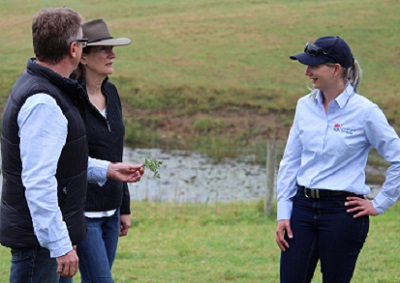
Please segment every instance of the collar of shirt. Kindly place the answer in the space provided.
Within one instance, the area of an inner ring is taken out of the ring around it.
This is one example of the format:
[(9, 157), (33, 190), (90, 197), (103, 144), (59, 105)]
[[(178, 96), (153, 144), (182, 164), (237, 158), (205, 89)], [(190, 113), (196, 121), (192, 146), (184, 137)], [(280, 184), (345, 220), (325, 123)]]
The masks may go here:
[[(346, 105), (350, 98), (354, 93), (354, 89), (352, 85), (350, 84), (348, 84), (344, 90), (340, 95), (336, 97), (334, 101), (330, 102), (332, 103), (336, 103), (340, 108), (344, 108), (345, 104)], [(316, 96), (315, 103), (322, 106), (323, 104), (323, 95), (322, 91), (318, 90), (318, 92)]]

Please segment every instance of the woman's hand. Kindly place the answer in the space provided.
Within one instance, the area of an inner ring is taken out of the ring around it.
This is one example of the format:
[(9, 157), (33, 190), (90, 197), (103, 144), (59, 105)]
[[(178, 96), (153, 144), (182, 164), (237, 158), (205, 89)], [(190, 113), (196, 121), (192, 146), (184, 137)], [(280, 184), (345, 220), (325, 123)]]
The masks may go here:
[(120, 231), (119, 235), (120, 237), (125, 236), (127, 236), (129, 228), (131, 227), (130, 215), (128, 214), (123, 214), (121, 215), (120, 216)]
[(289, 248), (289, 244), (288, 243), (285, 239), (285, 236), (286, 232), (288, 236), (291, 240), (293, 238), (293, 234), (291, 229), (290, 222), (289, 220), (279, 220), (277, 225), (276, 234), (276, 241), (280, 249), (284, 252)]
[(373, 206), (372, 202), (367, 199), (358, 197), (347, 197), (347, 202), (345, 202), (345, 206), (349, 206), (352, 208), (347, 209), (348, 214), (349, 213), (355, 213), (353, 217), (356, 218), (363, 216), (369, 215), (374, 216), (378, 215), (378, 213)]

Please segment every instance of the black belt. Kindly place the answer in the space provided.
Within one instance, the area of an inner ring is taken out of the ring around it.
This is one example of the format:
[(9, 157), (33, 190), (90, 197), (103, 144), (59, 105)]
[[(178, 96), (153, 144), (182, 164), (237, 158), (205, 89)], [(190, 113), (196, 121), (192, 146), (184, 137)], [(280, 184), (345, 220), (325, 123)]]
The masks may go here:
[(353, 193), (348, 192), (344, 191), (324, 190), (318, 189), (313, 189), (307, 188), (303, 186), (298, 185), (299, 190), (304, 193), (304, 195), (308, 198), (318, 199), (319, 198), (325, 198), (337, 196), (355, 196), (355, 194)]

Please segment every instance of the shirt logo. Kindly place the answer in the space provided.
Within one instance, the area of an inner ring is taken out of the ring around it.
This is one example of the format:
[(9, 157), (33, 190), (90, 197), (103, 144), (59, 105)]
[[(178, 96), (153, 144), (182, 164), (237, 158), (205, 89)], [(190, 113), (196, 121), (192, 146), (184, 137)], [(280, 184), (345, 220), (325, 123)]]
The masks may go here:
[(337, 122), (334, 126), (334, 129), (332, 129), (336, 132), (340, 131), (341, 127), (342, 126), (338, 123)]
[(338, 123), (337, 122), (334, 126), (333, 130), (336, 132), (342, 133), (350, 135), (354, 134), (356, 131), (356, 129), (347, 128), (343, 127), (344, 126)]

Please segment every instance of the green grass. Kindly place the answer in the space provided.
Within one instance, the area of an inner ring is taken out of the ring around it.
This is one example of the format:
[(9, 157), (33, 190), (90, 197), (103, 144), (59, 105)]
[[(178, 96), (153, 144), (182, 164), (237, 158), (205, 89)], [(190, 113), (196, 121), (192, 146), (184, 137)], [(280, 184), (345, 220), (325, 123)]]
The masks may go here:
[[(263, 214), (262, 201), (258, 202), (221, 204), (177, 204), (138, 202), (132, 203), (132, 227), (127, 237), (121, 238), (113, 271), (116, 282), (161, 283), (170, 283), (241, 282), (246, 283), (271, 282), (279, 282), (279, 261), (280, 253), (275, 241), (275, 231), (276, 225), (275, 216), (268, 217)], [(395, 283), (400, 277), (400, 270), (397, 265), (400, 261), (399, 225), (400, 203), (398, 203), (382, 215), (371, 218), (370, 232), (364, 247), (360, 255), (352, 283)], [(0, 247), (0, 283), (8, 282), (10, 254), (8, 249)], [(320, 274), (317, 270), (313, 283), (322, 283)], [(79, 273), (75, 280), (79, 282)]]
[[(364, 71), (364, 79), (358, 91), (378, 103), (396, 129), (400, 129), (398, 74), (399, 64), (398, 35), (400, 31), (400, 3), (396, 0), (338, 0), (334, 1), (314, 0), (283, 0), (279, 1), (245, 0), (117, 0), (111, 1), (89, 0), (85, 1), (71, 0), (67, 5), (78, 11), (87, 19), (104, 16), (114, 36), (128, 36), (133, 40), (130, 46), (116, 48), (117, 57), (114, 74), (111, 79), (118, 85), (125, 109), (124, 114), (128, 130), (127, 143), (147, 146), (166, 137), (180, 140), (187, 145), (197, 144), (194, 137), (204, 137), (205, 121), (197, 115), (207, 115), (217, 119), (228, 113), (236, 114), (236, 121), (234, 117), (226, 123), (209, 123), (208, 127), (217, 127), (206, 136), (223, 137), (237, 141), (242, 146), (241, 139), (250, 131), (238, 121), (248, 121), (247, 125), (255, 130), (246, 142), (269, 138), (285, 139), (290, 124), (297, 99), (306, 93), (308, 81), (303, 74), (304, 66), (288, 59), (288, 56), (301, 51), (306, 41), (312, 41), (323, 35), (340, 35), (350, 44)], [(30, 32), (31, 17), (42, 7), (66, 5), (65, 1), (53, 0), (28, 1), (16, 0), (2, 0), (0, 12), (0, 46), (1, 74), (0, 81), (0, 111), (17, 75), (24, 70), (27, 58), (32, 56)], [(268, 124), (251, 124), (252, 118), (246, 114), (251, 113), (265, 117), (276, 115), (279, 119)], [(175, 123), (172, 130), (161, 132), (173, 121), (188, 120), (184, 127)], [(237, 130), (221, 133), (217, 130), (222, 126)], [(287, 127), (279, 134), (278, 127)]]
[[(400, 129), (399, 93), (398, 76), (399, 65), (400, 3), (396, 0), (338, 0), (334, 1), (314, 0), (283, 0), (279, 1), (259, 0), (119, 0), (109, 1), (91, 0), (83, 1), (37, 0), (2, 0), (0, 7), (0, 58), (1, 62), (0, 91), (0, 111), (3, 107), (13, 83), (25, 67), (27, 59), (33, 56), (30, 31), (32, 17), (40, 8), (66, 5), (80, 12), (87, 19), (104, 16), (114, 36), (130, 37), (133, 43), (128, 47), (117, 48), (116, 72), (110, 79), (118, 85), (123, 102), (128, 144), (161, 145), (153, 142), (165, 138), (158, 130), (165, 127), (166, 120), (187, 120), (188, 128), (194, 129), (186, 134), (175, 125), (167, 136), (185, 141), (196, 135), (195, 142), (186, 141), (187, 149), (194, 145), (202, 147), (218, 158), (226, 147), (247, 146), (255, 139), (265, 140), (278, 137), (276, 127), (290, 125), (296, 100), (307, 92), (307, 79), (303, 76), (304, 66), (289, 60), (287, 56), (301, 51), (305, 43), (323, 35), (340, 35), (349, 43), (365, 74), (359, 92), (378, 103), (396, 129)], [(193, 205), (134, 203), (132, 219), (134, 226), (128, 237), (121, 239), (114, 270), (117, 282), (278, 282), (279, 252), (274, 239), (276, 220), (262, 216), (259, 204), (249, 203), (206, 205)], [(360, 257), (353, 282), (392, 283), (399, 279), (400, 248), (398, 239), (400, 206), (398, 204), (382, 216), (371, 218), (371, 231)], [(0, 283), (8, 281), (10, 251), (2, 247), (0, 251)], [(247, 113), (265, 116), (272, 114), (278, 116), (277, 124), (257, 125)], [(244, 121), (243, 131), (227, 132)], [(222, 114), (236, 115), (236, 120), (222, 120)], [(322, 282), (317, 275), (313, 282)]]

